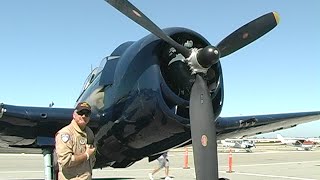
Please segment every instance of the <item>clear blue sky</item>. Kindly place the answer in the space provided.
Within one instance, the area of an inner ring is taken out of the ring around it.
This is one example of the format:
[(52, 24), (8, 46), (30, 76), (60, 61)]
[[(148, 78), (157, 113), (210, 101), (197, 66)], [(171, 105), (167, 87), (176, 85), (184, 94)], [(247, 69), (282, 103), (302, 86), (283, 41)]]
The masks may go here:
[[(262, 1), (251, 0), (245, 1), (232, 1), (228, 0), (220, 2), (207, 0), (200, 3), (195, 1), (134, 1), (130, 1), (135, 5), (161, 28), (179, 26), (189, 28), (196, 31), (205, 37), (214, 45), (218, 44), (223, 38), (244, 24), (268, 12), (277, 11), (281, 16), (280, 25), (260, 39), (241, 50), (229, 56), (222, 59), (225, 88), (225, 98), (222, 116), (230, 116), (279, 113), (320, 110), (320, 20), (320, 2), (316, 0), (310, 0), (306, 2), (301, 0), (283, 1), (276, 0)], [(7, 104), (33, 106), (47, 106), (52, 100), (56, 107), (73, 107), (82, 87), (84, 81), (90, 72), (91, 66), (97, 66), (102, 58), (108, 55), (120, 44), (129, 40), (137, 40), (149, 33), (133, 22), (102, 0), (87, 1), (71, 0), (44, 1), (40, 0), (22, 1), (12, 0), (0, 2), (0, 70), (1, 74), (0, 101)], [(281, 133), (287, 136), (319, 136), (320, 121), (307, 124)]]

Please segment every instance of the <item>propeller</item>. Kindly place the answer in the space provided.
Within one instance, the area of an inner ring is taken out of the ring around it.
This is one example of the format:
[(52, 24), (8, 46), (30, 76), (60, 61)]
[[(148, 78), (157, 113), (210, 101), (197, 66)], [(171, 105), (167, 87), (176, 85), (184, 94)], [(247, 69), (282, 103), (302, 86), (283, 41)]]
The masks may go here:
[[(193, 73), (202, 72), (206, 73), (210, 66), (218, 62), (220, 57), (223, 57), (232, 53), (244, 47), (262, 36), (274, 28), (279, 22), (279, 16), (276, 12), (272, 12), (264, 15), (248, 23), (232, 33), (224, 39), (215, 47), (210, 45), (205, 48), (196, 50), (194, 49), (192, 50), (187, 48), (173, 40), (170, 36), (167, 35), (155, 24), (138, 9), (127, 0), (104, 0), (122, 13), (135, 22), (144, 28), (168, 43), (184, 56), (190, 65)], [(216, 49), (218, 51), (212, 51), (212, 49)], [(200, 65), (202, 67), (196, 67)]]
[(185, 57), (189, 57), (191, 54), (191, 50), (183, 46), (175, 41), (169, 36), (167, 35), (156, 25), (138, 9), (128, 1), (126, 0), (104, 0), (107, 2), (122, 13), (135, 22), (146, 29), (147, 30), (165, 41), (171, 45), (179, 52)]
[(220, 51), (222, 57), (226, 56), (244, 47), (252, 42), (256, 40), (274, 28), (279, 23), (280, 19), (278, 13), (274, 12), (270, 12), (244, 25), (232, 33), (220, 42), (217, 46), (217, 47)]
[(196, 175), (196, 180), (203, 180), (207, 179), (214, 180), (218, 180), (218, 170), (217, 147), (216, 128), (214, 120), (214, 116), (210, 93), (208, 89), (207, 84), (200, 75), (197, 74), (195, 81), (192, 87), (190, 99), (190, 118), (191, 128), (192, 142)]
[(168, 43), (175, 48), (177, 52), (181, 53), (186, 59), (185, 59), (196, 78), (191, 90), (190, 101), (190, 114), (191, 132), (193, 149), (195, 166), (197, 179), (204, 180), (218, 180), (218, 169), (216, 127), (215, 123), (211, 97), (208, 89), (207, 84), (204, 80), (198, 73), (207, 73), (207, 70), (214, 64), (218, 62), (220, 58), (228, 55), (244, 47), (262, 36), (274, 28), (279, 23), (279, 17), (277, 13), (273, 12), (264, 15), (246, 24), (232, 33), (215, 46), (209, 45), (206, 47), (199, 49), (194, 48), (190, 49), (176, 42), (149, 19), (138, 9), (126, 0), (104, 0), (108, 3), (141, 26), (155, 35)]

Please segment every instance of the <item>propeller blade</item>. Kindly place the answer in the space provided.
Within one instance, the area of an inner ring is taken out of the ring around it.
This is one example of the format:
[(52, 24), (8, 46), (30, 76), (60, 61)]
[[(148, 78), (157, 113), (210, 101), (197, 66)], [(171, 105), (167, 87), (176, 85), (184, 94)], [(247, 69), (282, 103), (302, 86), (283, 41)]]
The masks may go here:
[(276, 27), (280, 20), (279, 16), (276, 12), (272, 12), (267, 14), (266, 14), (250, 22), (238, 29), (232, 33), (220, 42), (216, 47), (220, 50), (221, 56), (219, 57), (223, 57), (228, 55), (238, 50), (256, 40), (271, 30), (275, 27)]
[(194, 160), (196, 172), (196, 180), (207, 180), (218, 179), (218, 167), (217, 148), (216, 127), (214, 121), (214, 116), (211, 98), (206, 83), (201, 76), (197, 74), (195, 82), (192, 87), (190, 101), (190, 115), (191, 131)]
[(158, 37), (165, 41), (171, 45), (186, 58), (188, 58), (191, 54), (191, 50), (181, 45), (175, 41), (169, 36), (167, 35), (156, 25), (138, 9), (136, 7), (126, 0), (104, 0), (107, 2), (111, 5), (129, 18), (134, 21), (141, 26)]

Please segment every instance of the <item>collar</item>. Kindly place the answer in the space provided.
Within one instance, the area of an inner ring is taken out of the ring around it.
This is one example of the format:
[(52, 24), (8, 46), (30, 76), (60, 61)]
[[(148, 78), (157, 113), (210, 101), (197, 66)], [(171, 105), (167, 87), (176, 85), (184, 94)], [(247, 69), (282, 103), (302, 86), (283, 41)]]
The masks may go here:
[[(76, 123), (74, 119), (73, 119), (70, 124), (71, 124), (71, 125), (78, 133), (87, 134), (85, 133), (86, 131), (85, 130), (81, 130), (77, 123)], [(85, 128), (86, 130), (86, 127)]]

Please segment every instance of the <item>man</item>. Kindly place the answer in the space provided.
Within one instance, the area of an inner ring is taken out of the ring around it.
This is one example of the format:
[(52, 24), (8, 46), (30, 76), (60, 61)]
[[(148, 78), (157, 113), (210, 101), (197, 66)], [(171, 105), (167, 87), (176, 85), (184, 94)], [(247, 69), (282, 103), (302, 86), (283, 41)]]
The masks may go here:
[(92, 180), (92, 169), (94, 165), (95, 161), (95, 148), (93, 144), (94, 140), (94, 135), (91, 129), (87, 125), (90, 119), (91, 107), (88, 103), (84, 102), (77, 103), (77, 105), (73, 113), (73, 119), (70, 124), (64, 127), (57, 132), (55, 139), (56, 144), (55, 145), (59, 169), (58, 176), (58, 180)]
[(164, 166), (165, 170), (165, 180), (171, 180), (171, 178), (169, 176), (169, 167), (168, 152), (163, 153), (159, 158), (157, 158), (159, 165), (158, 163), (158, 167), (155, 168), (152, 172), (153, 173), (149, 173), (149, 178), (150, 180), (154, 180), (153, 175), (163, 168)]

